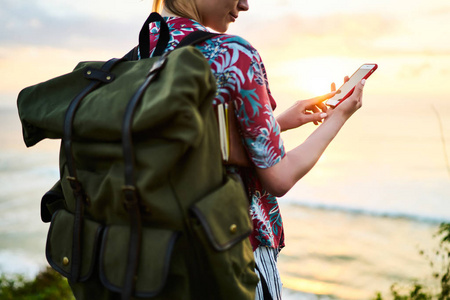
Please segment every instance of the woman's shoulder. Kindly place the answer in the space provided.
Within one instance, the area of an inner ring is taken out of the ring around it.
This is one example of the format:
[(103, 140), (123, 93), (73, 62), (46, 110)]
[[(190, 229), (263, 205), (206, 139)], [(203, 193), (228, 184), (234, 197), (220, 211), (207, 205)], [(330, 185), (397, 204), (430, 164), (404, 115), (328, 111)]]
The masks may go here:
[(242, 37), (237, 35), (227, 34), (219, 34), (212, 39), (212, 40), (216, 40), (215, 41), (220, 43), (222, 46), (227, 47), (243, 47), (256, 51), (256, 49), (251, 45), (252, 44)]
[[(179, 42), (192, 33), (196, 31), (204, 31), (208, 32), (213, 33), (205, 27), (196, 21), (191, 19), (184, 18), (178, 17), (164, 17), (171, 31), (172, 40), (175, 42)], [(219, 34), (218, 34), (208, 39), (199, 45), (205, 46), (209, 45), (210, 48), (212, 45), (230, 49), (245, 49), (250, 52), (257, 53), (257, 50), (247, 40), (240, 36), (231, 34)]]
[(229, 54), (243, 54), (251, 60), (255, 60), (260, 61), (261, 59), (259, 54), (257, 50), (253, 47), (251, 43), (242, 37), (237, 35), (227, 34), (219, 34), (213, 37), (202, 43), (201, 47), (208, 52), (229, 52)]

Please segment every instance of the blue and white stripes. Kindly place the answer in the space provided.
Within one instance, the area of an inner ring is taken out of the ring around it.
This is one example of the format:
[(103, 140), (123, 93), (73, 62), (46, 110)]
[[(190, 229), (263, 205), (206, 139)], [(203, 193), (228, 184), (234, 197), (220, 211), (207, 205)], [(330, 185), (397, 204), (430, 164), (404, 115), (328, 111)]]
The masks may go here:
[[(282, 285), (280, 277), (277, 266), (277, 262), (278, 250), (274, 248), (266, 247), (258, 247), (254, 252), (255, 261), (258, 268), (255, 271), (259, 278), (263, 277), (266, 283), (273, 300), (282, 300)], [(264, 296), (262, 281), (261, 279), (257, 286), (255, 300), (268, 300)]]

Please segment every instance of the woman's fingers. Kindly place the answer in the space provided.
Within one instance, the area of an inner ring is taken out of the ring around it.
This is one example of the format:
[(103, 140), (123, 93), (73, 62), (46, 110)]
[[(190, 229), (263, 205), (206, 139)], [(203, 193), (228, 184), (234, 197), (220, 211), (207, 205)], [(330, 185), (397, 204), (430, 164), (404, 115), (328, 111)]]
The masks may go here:
[(304, 116), (305, 124), (311, 122), (315, 124), (315, 125), (319, 125), (327, 115), (326, 113), (322, 112), (315, 113), (305, 112)]
[(363, 81), (357, 83), (355, 87), (354, 91), (350, 97), (342, 102), (336, 109), (338, 109), (343, 112), (347, 117), (348, 118), (349, 117), (362, 106), (362, 100), (363, 90), (365, 82), (365, 80), (361, 80)]
[(318, 106), (318, 107), (321, 111), (326, 112), (328, 110), (328, 106), (322, 102), (316, 105)]
[[(336, 85), (333, 81), (331, 84), (331, 90), (332, 92), (336, 91)], [(344, 83), (348, 82), (350, 78), (347, 76), (345, 76), (344, 79)]]
[(322, 104), (322, 102), (334, 96), (335, 95), (335, 91), (331, 91), (333, 92), (327, 93), (327, 94), (316, 97), (306, 100), (308, 104), (307, 106), (310, 107), (315, 106), (321, 104)]
[(364, 79), (357, 84), (353, 93), (355, 96), (358, 102), (358, 103), (362, 102), (362, 98), (363, 90), (366, 80)]

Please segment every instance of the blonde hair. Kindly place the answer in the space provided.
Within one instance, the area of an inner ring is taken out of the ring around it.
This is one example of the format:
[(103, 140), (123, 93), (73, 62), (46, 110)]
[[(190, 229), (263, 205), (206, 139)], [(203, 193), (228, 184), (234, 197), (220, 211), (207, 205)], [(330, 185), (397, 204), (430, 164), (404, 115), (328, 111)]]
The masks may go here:
[(161, 13), (162, 9), (163, 0), (153, 0), (152, 11), (152, 12), (156, 12)]
[(199, 14), (194, 0), (153, 0), (152, 11), (160, 13), (163, 11), (163, 8), (168, 11), (168, 12), (177, 16), (186, 18), (193, 19), (201, 23), (202, 21)]

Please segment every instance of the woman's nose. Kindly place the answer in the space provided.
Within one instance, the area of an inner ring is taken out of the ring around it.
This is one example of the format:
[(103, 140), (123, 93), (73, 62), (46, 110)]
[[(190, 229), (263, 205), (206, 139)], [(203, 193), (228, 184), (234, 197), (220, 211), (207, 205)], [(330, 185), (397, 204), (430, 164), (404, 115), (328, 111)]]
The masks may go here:
[(241, 11), (245, 11), (249, 10), (248, 0), (239, 0), (238, 5), (238, 9)]

